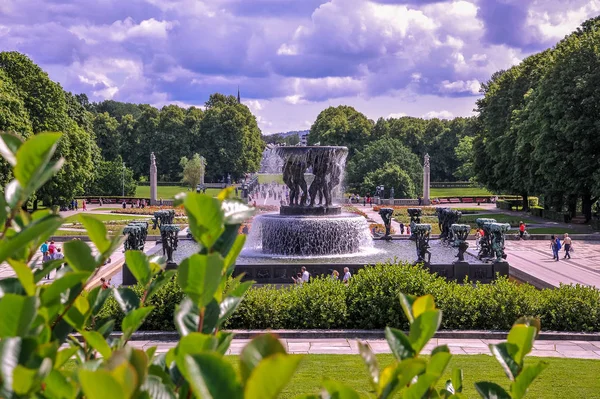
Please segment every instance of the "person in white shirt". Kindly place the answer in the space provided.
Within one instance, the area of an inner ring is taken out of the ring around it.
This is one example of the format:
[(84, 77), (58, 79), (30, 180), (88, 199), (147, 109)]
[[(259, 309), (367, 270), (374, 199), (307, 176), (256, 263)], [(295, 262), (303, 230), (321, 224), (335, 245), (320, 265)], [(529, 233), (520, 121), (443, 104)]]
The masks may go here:
[(302, 281), (307, 283), (309, 280), (310, 275), (309, 273), (304, 266), (301, 268), (302, 276)]
[(344, 273), (343, 282), (344, 284), (348, 284), (351, 277), (351, 273), (349, 272), (349, 268), (347, 267), (344, 268)]

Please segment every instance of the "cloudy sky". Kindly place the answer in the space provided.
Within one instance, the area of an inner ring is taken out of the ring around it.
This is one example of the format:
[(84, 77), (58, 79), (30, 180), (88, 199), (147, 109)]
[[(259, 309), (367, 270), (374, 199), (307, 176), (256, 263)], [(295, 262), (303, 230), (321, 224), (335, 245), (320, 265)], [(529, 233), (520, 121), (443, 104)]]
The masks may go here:
[(68, 90), (77, 93), (84, 92), (94, 101), (106, 99), (154, 104), (202, 105), (211, 92), (235, 94), (239, 85), (244, 103), (252, 109), (265, 133), (309, 128), (319, 112), (327, 106), (352, 105), (371, 118), (406, 115), (429, 117), (471, 116), (481, 81), (485, 82), (493, 72), (509, 67), (530, 54), (549, 47), (575, 29), (581, 22), (600, 13), (600, 0), (471, 0), (465, 1), (407, 0), (22, 0), (0, 0), (0, 50), (19, 50), (27, 54)]

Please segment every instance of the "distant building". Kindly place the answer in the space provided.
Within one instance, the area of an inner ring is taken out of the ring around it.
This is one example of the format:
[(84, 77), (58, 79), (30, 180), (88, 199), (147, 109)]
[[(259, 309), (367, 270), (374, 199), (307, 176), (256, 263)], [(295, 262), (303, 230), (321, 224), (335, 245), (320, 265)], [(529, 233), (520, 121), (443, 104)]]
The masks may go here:
[(305, 146), (307, 145), (307, 141), (309, 133), (309, 131), (306, 131), (299, 134), (300, 144), (301, 146)]

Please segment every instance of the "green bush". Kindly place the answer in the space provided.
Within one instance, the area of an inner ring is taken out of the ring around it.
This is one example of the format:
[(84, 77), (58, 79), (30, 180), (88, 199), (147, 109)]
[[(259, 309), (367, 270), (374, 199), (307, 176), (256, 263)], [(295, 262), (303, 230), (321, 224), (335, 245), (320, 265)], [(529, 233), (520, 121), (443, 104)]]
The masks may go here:
[[(568, 331), (600, 331), (600, 291), (590, 287), (564, 285), (556, 289), (538, 290), (527, 284), (518, 284), (501, 277), (491, 284), (448, 281), (429, 272), (421, 267), (401, 263), (397, 264), (382, 264), (364, 268), (354, 275), (348, 286), (328, 278), (313, 279), (309, 284), (279, 288), (268, 286), (249, 289), (238, 309), (223, 326), (228, 329), (378, 329), (389, 326), (406, 330), (408, 324), (398, 300), (398, 294), (405, 293), (418, 296), (432, 294), (444, 313), (442, 328), (464, 330), (508, 330), (515, 320), (522, 316), (540, 317), (545, 330)], [(147, 303), (155, 308), (142, 325), (142, 330), (175, 330), (173, 319), (175, 306), (184, 297), (174, 278), (157, 292)], [(106, 302), (99, 315), (102, 320), (114, 318), (118, 327), (123, 317), (122, 310), (112, 296)], [(140, 297), (143, 292), (142, 287), (136, 287), (132, 290)]]

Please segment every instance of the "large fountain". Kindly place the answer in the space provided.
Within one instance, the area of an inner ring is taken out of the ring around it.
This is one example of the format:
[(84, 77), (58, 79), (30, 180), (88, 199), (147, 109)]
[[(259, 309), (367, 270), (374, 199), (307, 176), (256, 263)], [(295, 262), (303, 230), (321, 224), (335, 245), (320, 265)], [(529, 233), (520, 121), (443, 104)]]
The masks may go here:
[(283, 162), (283, 180), (289, 191), (289, 204), (280, 206), (280, 214), (260, 215), (254, 218), (247, 246), (252, 251), (268, 255), (318, 256), (351, 254), (359, 252), (362, 248), (372, 245), (367, 223), (364, 217), (359, 215), (343, 213), (340, 205), (336, 204), (336, 189), (341, 183), (348, 151), (347, 147), (319, 146), (285, 146), (274, 149)]

